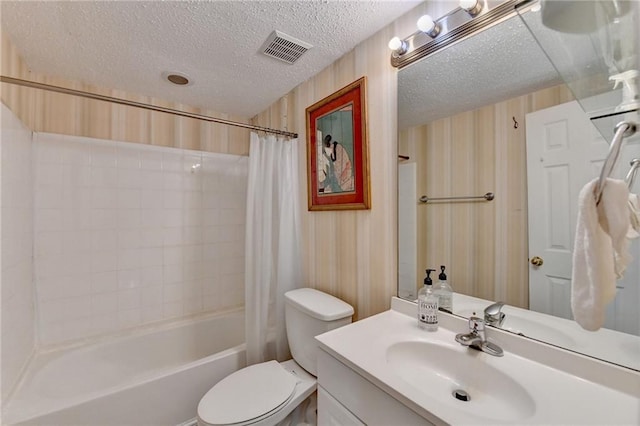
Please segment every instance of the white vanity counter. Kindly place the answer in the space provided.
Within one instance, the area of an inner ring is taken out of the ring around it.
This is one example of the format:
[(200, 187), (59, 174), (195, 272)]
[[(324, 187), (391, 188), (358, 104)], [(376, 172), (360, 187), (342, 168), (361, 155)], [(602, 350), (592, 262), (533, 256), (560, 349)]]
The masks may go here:
[[(426, 332), (417, 327), (414, 304), (394, 298), (393, 309), (317, 337), (324, 352), (319, 357), (318, 380), (321, 390), (331, 395), (366, 424), (388, 424), (389, 419), (373, 416), (362, 420), (361, 413), (366, 414), (366, 400), (378, 401), (364, 396), (359, 401), (357, 393), (340, 387), (350, 386), (349, 371), (404, 406), (410, 414), (432, 424), (579, 424), (640, 425), (640, 373), (625, 369), (498, 330), (488, 330), (487, 337), (505, 350), (504, 357), (495, 357), (460, 345), (454, 341), (455, 333), (466, 333), (468, 328), (466, 320), (445, 314), (441, 316), (441, 326), (437, 332)], [(460, 401), (451, 394), (458, 388), (469, 393), (471, 401)], [(371, 412), (375, 413), (377, 404), (372, 402)], [(406, 423), (417, 423), (408, 419)]]

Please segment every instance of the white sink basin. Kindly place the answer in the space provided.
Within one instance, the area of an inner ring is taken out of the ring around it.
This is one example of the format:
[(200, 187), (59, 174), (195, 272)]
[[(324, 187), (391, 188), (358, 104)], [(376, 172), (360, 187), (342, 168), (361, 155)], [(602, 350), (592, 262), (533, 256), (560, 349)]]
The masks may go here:
[[(535, 411), (535, 403), (530, 394), (518, 383), (498, 369), (488, 364), (486, 359), (489, 355), (466, 349), (457, 344), (450, 346), (422, 341), (406, 341), (393, 344), (386, 351), (387, 362), (394, 372), (418, 391), (440, 404), (446, 404), (457, 410), (466, 411), (475, 416), (498, 421), (515, 421), (524, 419), (533, 415)], [(461, 389), (470, 397), (469, 401), (459, 400), (453, 394)]]
[[(316, 337), (322, 349), (433, 424), (496, 425), (555, 425), (578, 424), (609, 425), (640, 424), (640, 390), (637, 385), (638, 373), (621, 372), (619, 368), (549, 346), (526, 340), (488, 327), (486, 336), (504, 349), (504, 357), (496, 357), (458, 344), (455, 340), (456, 333), (468, 331), (468, 324), (460, 318), (443, 315), (439, 329), (434, 333), (418, 329), (415, 313), (415, 305), (402, 301), (406, 314), (390, 310)], [(470, 397), (469, 401), (458, 400), (452, 395), (455, 390), (465, 391)], [(321, 386), (323, 378), (320, 373), (318, 379)]]

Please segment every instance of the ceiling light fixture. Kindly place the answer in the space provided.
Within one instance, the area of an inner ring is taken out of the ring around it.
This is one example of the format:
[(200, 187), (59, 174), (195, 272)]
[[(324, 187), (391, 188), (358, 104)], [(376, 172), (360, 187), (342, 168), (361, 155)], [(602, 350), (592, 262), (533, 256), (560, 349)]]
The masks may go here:
[(194, 83), (192, 81), (186, 74), (178, 72), (164, 72), (162, 75), (164, 79), (175, 85), (182, 86), (188, 86)]

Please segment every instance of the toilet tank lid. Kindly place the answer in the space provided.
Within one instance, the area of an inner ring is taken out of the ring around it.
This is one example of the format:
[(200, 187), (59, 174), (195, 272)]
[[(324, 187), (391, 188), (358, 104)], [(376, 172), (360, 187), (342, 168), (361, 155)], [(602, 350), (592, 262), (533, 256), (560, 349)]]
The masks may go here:
[(352, 316), (354, 312), (353, 307), (347, 303), (335, 297), (317, 290), (309, 288), (303, 288), (292, 290), (285, 293), (285, 297), (286, 303), (291, 305), (311, 316), (322, 321), (329, 321), (338, 320), (343, 318)]

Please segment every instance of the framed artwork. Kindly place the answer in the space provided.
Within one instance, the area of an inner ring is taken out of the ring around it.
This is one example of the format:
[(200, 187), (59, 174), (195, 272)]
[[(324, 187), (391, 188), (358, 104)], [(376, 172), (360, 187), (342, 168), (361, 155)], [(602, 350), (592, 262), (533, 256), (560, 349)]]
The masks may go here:
[(366, 100), (366, 76), (356, 81), (314, 104), (306, 109), (307, 145), (308, 209), (312, 211), (323, 210), (350, 210), (370, 208), (370, 192)]

